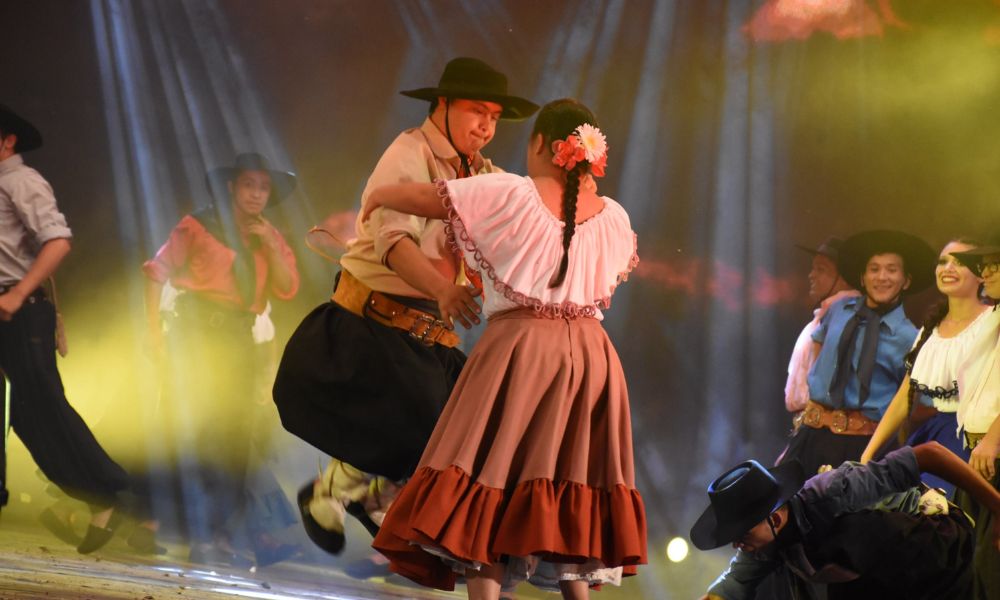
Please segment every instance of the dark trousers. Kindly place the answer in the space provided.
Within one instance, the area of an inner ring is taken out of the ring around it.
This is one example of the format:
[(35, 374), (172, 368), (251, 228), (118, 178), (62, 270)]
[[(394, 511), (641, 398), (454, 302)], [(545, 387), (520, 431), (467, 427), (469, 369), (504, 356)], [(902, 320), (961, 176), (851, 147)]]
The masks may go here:
[(55, 327), (55, 312), (53, 307), (40, 293), (29, 297), (10, 322), (0, 322), (0, 367), (9, 381), (11, 401), (10, 413), (11, 425), (45, 476), (67, 494), (89, 504), (95, 509), (107, 508), (117, 503), (119, 494), (129, 487), (130, 481), (125, 471), (107, 455), (77, 412), (68, 403), (56, 364), (54, 335)]

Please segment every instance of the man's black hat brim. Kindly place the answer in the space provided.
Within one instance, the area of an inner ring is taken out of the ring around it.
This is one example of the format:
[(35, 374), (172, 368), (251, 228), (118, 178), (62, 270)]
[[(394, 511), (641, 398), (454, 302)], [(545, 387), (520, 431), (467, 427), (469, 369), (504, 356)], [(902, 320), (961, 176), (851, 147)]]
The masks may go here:
[(237, 156), (233, 165), (216, 168), (207, 173), (206, 180), (210, 192), (215, 198), (227, 197), (228, 193), (227, 183), (235, 180), (241, 172), (250, 170), (268, 172), (271, 182), (271, 193), (268, 200), (268, 207), (272, 207), (285, 199), (294, 191), (296, 184), (296, 176), (293, 172), (277, 170), (271, 168), (266, 158), (259, 154), (253, 153), (244, 153)]
[(755, 502), (748, 503), (736, 514), (720, 514), (711, 502), (695, 523), (690, 532), (690, 538), (695, 547), (704, 550), (714, 549), (734, 542), (764, 520), (800, 490), (806, 479), (802, 465), (798, 461), (792, 460), (767, 470), (779, 485), (772, 494)]
[(421, 100), (434, 101), (440, 97), (451, 99), (481, 100), (496, 103), (502, 107), (500, 118), (506, 120), (521, 120), (529, 117), (539, 109), (538, 105), (526, 99), (508, 93), (506, 76), (481, 60), (469, 57), (459, 57), (448, 61), (436, 86), (400, 91), (402, 95)]
[(846, 239), (841, 247), (838, 262), (838, 269), (842, 277), (851, 285), (860, 286), (869, 260), (875, 255), (892, 253), (900, 255), (903, 259), (905, 272), (910, 276), (910, 286), (901, 293), (907, 295), (916, 294), (933, 285), (935, 281), (934, 269), (938, 255), (924, 240), (904, 232), (893, 230), (871, 230), (856, 234)]

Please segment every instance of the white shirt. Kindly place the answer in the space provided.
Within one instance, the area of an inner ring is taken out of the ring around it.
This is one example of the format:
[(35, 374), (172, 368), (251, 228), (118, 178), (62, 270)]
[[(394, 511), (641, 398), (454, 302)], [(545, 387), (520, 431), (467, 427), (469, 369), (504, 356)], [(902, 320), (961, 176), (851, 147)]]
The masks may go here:
[(978, 365), (964, 365), (958, 371), (958, 384), (960, 389), (965, 391), (961, 394), (957, 414), (959, 427), (970, 433), (985, 434), (1000, 413), (1000, 337), (997, 332), (998, 323), (1000, 323), (1000, 310), (988, 311), (988, 318), (993, 327), (992, 346), (984, 354), (984, 360)]
[(941, 412), (957, 412), (967, 383), (959, 384), (959, 372), (965, 372), (967, 377), (983, 370), (991, 351), (996, 344), (1000, 330), (1000, 314), (987, 309), (957, 335), (946, 338), (940, 336), (937, 327), (930, 335), (917, 356), (910, 374), (911, 385), (917, 388), (922, 403), (933, 406)]

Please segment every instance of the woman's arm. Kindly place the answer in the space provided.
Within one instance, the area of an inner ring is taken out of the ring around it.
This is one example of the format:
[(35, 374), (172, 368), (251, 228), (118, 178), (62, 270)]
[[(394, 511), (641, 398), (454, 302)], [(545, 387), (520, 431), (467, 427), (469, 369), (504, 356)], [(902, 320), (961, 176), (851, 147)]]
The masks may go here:
[(909, 408), (910, 378), (908, 373), (903, 380), (865, 449), (860, 459), (861, 464), (869, 462), (875, 455), (889, 440), (896, 432), (908, 416)]
[(368, 196), (362, 211), (362, 220), (367, 220), (375, 209), (385, 207), (401, 212), (425, 218), (443, 219), (447, 217), (447, 211), (438, 195), (435, 183), (425, 183), (409, 182), (398, 184), (390, 184), (375, 188)]
[(920, 470), (938, 476), (963, 489), (982, 506), (994, 514), (992, 537), (994, 545), (1000, 550), (1000, 493), (995, 489), (958, 456), (937, 442), (929, 442), (913, 448)]

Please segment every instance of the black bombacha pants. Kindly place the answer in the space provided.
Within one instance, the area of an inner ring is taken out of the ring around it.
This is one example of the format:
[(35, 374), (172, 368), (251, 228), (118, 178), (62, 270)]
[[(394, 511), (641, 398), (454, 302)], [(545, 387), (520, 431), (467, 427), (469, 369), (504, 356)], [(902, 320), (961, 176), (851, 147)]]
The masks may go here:
[(68, 402), (56, 364), (55, 335), (55, 309), (40, 290), (28, 298), (9, 323), (0, 321), (0, 367), (9, 380), (11, 401), (10, 413), (11, 425), (45, 476), (70, 496), (90, 504), (93, 509), (98, 510), (118, 504), (118, 493), (130, 488), (129, 476), (102, 448), (80, 416)]

